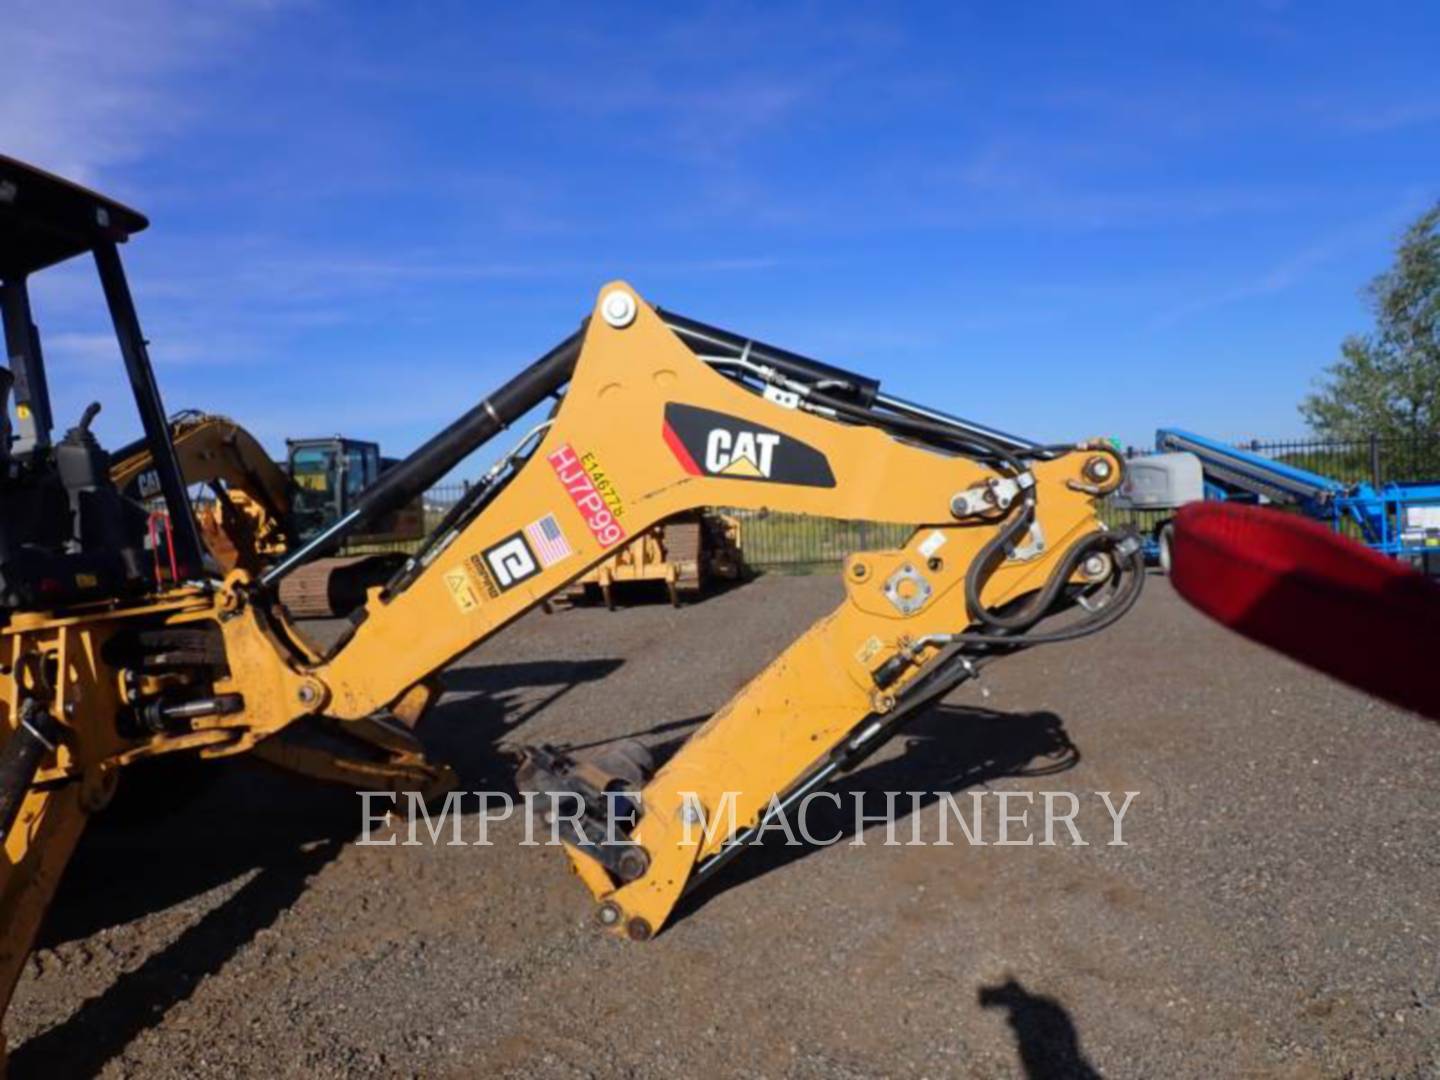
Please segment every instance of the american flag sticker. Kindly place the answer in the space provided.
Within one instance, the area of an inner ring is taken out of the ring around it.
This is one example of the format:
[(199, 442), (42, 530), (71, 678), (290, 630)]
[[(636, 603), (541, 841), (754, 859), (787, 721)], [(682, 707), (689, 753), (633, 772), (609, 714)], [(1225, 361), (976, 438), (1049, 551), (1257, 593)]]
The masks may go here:
[(572, 550), (553, 515), (547, 515), (527, 526), (524, 531), (542, 565), (548, 567), (572, 554)]

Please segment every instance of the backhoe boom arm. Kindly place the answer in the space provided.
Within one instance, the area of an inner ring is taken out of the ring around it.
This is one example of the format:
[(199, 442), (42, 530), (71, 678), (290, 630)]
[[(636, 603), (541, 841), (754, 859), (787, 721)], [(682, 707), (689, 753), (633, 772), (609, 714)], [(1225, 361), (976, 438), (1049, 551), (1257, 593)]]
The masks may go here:
[[(1045, 450), (1020, 440), (999, 441), (940, 421), (871, 412), (879, 385), (827, 368), (808, 384), (798, 363), (780, 369), (751, 354), (740, 377), (704, 360), (623, 282), (607, 285), (577, 347), (563, 398), (541, 434), (483, 500), (483, 509), (442, 537), (390, 591), (372, 594), (350, 637), (309, 674), (324, 690), (326, 715), (357, 722), (402, 699), (411, 687), (552, 594), (630, 537), (679, 512), (714, 505), (909, 524), (916, 530), (902, 549), (851, 555), (844, 564), (845, 602), (792, 645), (693, 737), (641, 790), (645, 810), (630, 838), (642, 854), (624, 857), (578, 836), (571, 855), (586, 884), (640, 937), (661, 925), (692, 877), (780, 796), (869, 749), (911, 689), (933, 673), (938, 659), (970, 630), (975, 655), (1023, 641), (1022, 632), (1047, 612), (1033, 612), (1024, 626), (987, 613), (1032, 595), (1044, 596), (1047, 609), (1068, 591), (1112, 586), (1132, 559), (1095, 516), (1095, 500), (1118, 485), (1123, 462), (1107, 445)], [(736, 826), (695, 843), (684, 826), (696, 803), (704, 815), (734, 804)], [(566, 786), (565, 770), (549, 758), (531, 776)]]
[[(441, 692), (435, 677), (446, 665), (588, 571), (632, 537), (677, 514), (711, 505), (903, 524), (913, 529), (903, 546), (843, 558), (844, 597), (653, 772), (643, 753), (615, 752), (588, 760), (548, 747), (529, 752), (523, 783), (580, 799), (585, 808), (566, 851), (609, 927), (645, 939), (667, 922), (682, 894), (715, 873), (767, 819), (875, 749), (903, 722), (987, 661), (1031, 644), (1064, 640), (1108, 626), (1135, 601), (1144, 575), (1137, 541), (1102, 524), (1096, 503), (1120, 484), (1124, 461), (1108, 443), (1044, 446), (884, 395), (876, 381), (650, 307), (625, 282), (607, 284), (583, 327), (386, 473), (337, 524), (264, 570), (259, 546), (222, 580), (134, 581), (132, 591), (13, 609), (0, 629), (0, 718), (10, 734), (0, 745), (0, 1008), (7, 1003), (43, 913), (88, 816), (108, 803), (125, 765), (180, 751), (211, 757), (253, 752), (292, 771), (367, 788), (437, 793), (455, 778), (427, 757), (412, 730)], [(422, 491), (465, 456), (553, 397), (552, 415), (521, 436), (386, 586), (370, 589), (348, 632), (326, 652), (293, 625), (276, 587), (287, 575)], [(119, 455), (113, 478), (123, 486), (159, 460), (169, 485), (205, 477), (262, 506), (266, 520), (284, 517), (283, 478), (259, 447), (226, 421), (212, 418), (154, 450)], [(635, 820), (617, 824), (602, 794), (618, 785), (635, 793)], [(1086, 611), (1055, 629), (1045, 620), (1082, 600)]]

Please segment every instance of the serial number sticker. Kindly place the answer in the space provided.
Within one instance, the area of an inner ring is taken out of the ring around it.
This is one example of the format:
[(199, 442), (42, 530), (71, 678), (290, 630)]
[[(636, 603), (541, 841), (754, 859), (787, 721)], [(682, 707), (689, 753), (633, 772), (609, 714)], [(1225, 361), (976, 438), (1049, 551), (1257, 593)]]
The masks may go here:
[(616, 518), (615, 511), (597, 486), (591, 472), (569, 444), (565, 444), (547, 455), (547, 460), (576, 507), (590, 532), (603, 549), (613, 546), (626, 538), (626, 531)]
[(919, 546), (918, 550), (922, 557), (929, 559), (947, 542), (947, 538), (940, 530), (932, 530)]
[(622, 518), (624, 514), (623, 502), (618, 491), (600, 464), (595, 454), (587, 451), (580, 459), (583, 467), (597, 490), (616, 519)]
[(461, 612), (467, 614), (477, 609), (480, 603), (469, 574), (462, 565), (444, 573), (444, 581), (451, 594), (452, 598)]

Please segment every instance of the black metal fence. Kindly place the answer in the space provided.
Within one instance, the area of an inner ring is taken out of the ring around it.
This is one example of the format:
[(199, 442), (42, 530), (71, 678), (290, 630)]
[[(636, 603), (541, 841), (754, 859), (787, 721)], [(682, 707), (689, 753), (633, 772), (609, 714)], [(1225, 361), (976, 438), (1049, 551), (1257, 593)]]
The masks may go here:
[(1440, 476), (1440, 438), (1432, 436), (1373, 436), (1365, 438), (1345, 439), (1325, 439), (1317, 438), (1275, 441), (1254, 440), (1236, 444), (1237, 448), (1255, 453), (1347, 483), (1371, 483), (1377, 487), (1386, 482), (1429, 480)]
[[(902, 546), (912, 531), (909, 526), (873, 522), (835, 520), (790, 513), (728, 509), (720, 511), (740, 520), (742, 549), (747, 565), (754, 569), (787, 572), (804, 572), (836, 566), (850, 552)], [(1440, 477), (1440, 437), (1376, 437), (1353, 439), (1252, 440), (1235, 444), (1237, 448), (1272, 458), (1346, 483), (1426, 480)], [(436, 486), (424, 495), (426, 526), (432, 528), (469, 487), (466, 482)], [(1169, 511), (1131, 512), (1102, 506), (1102, 515), (1111, 525), (1132, 524), (1148, 532)], [(414, 545), (389, 545), (393, 549)]]
[(429, 489), (424, 495), (424, 508), (427, 528), (434, 525), (470, 488), (471, 484), (467, 482), (439, 485)]

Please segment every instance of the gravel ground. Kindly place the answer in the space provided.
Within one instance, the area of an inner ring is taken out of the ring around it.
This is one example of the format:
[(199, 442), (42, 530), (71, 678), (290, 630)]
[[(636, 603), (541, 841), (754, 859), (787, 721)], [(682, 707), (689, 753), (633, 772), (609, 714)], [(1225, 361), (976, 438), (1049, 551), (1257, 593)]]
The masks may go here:
[[(1089, 846), (1009, 846), (885, 846), (883, 825), (833, 847), (750, 851), (653, 943), (632, 945), (593, 931), (591, 903), (558, 852), (518, 847), (519, 821), (494, 828), (495, 847), (356, 847), (357, 797), (233, 764), (183, 814), (94, 830), (73, 865), (7, 1020), (14, 1076), (450, 1075), (1033, 1076), (1440, 1076), (1440, 855), (1432, 830), (1440, 804), (1440, 731), (1231, 636), (1189, 611), (1162, 580), (1153, 578), (1139, 608), (1106, 635), (997, 663), (838, 786), (876, 811), (887, 789), (982, 793), (1072, 791), (1082, 803), (1077, 823)], [(629, 734), (670, 742), (716, 707), (840, 595), (830, 578), (767, 578), (678, 612), (663, 606), (534, 614), (448, 671), (449, 694), (421, 732), (474, 789), (508, 784), (497, 750), (532, 741), (592, 742)], [(1136, 791), (1119, 848), (1095, 791)], [(917, 813), (920, 838), (936, 837), (939, 803)], [(816, 834), (854, 827), (838, 815), (811, 819)], [(995, 795), (985, 793), (986, 834), (995, 840)]]

